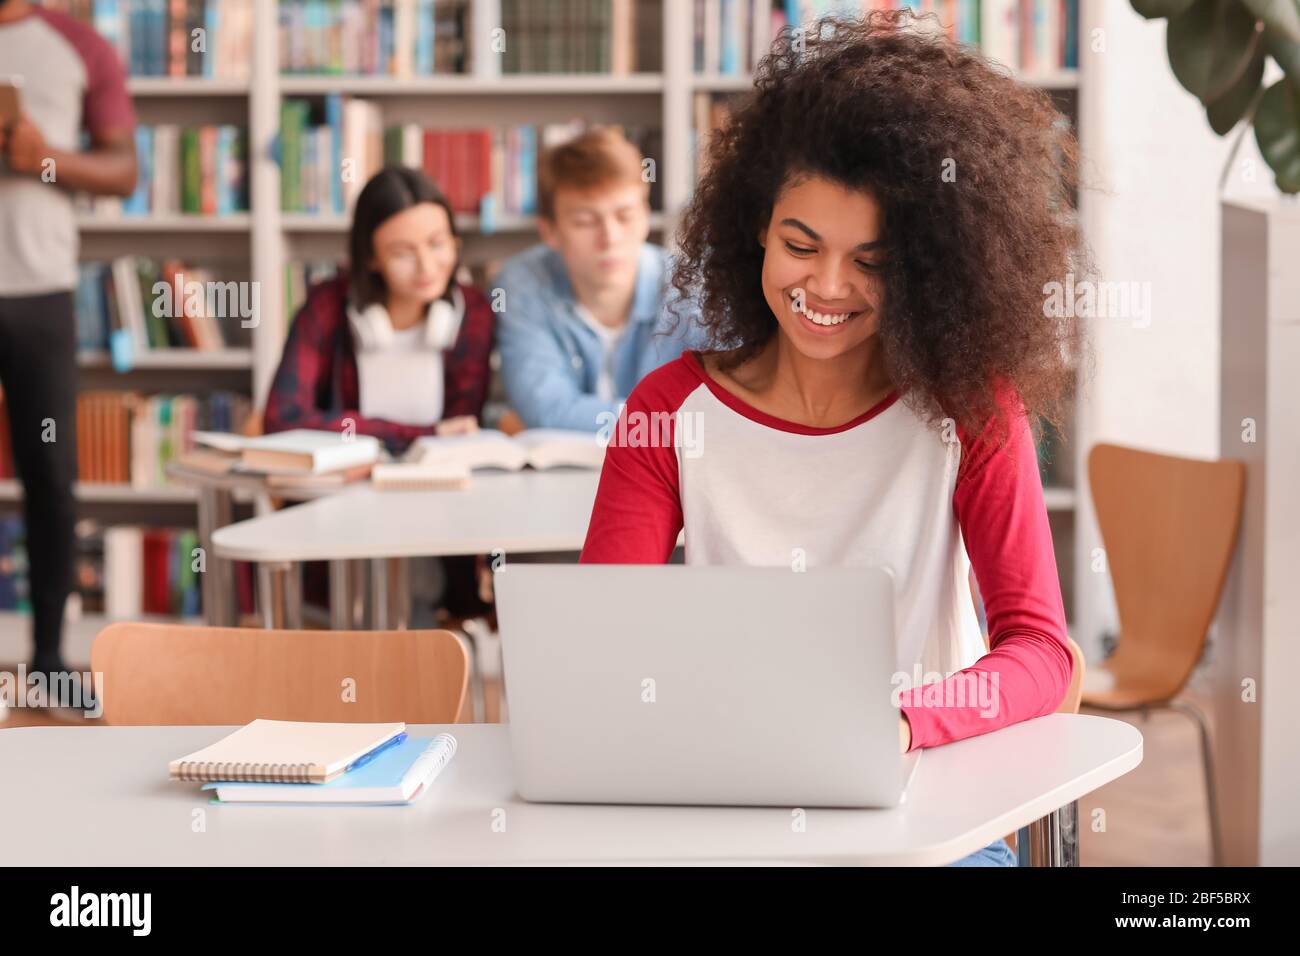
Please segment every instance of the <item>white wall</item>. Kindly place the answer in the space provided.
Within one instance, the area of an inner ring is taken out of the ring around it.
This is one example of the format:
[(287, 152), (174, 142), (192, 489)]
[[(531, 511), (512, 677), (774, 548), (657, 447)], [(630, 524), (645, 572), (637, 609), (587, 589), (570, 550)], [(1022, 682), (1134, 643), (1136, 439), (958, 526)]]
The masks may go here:
[[(1104, 440), (1195, 457), (1217, 457), (1219, 425), (1219, 180), (1236, 133), (1220, 140), (1210, 128), (1201, 105), (1172, 77), (1165, 48), (1165, 21), (1144, 21), (1125, 0), (1083, 0), (1080, 58), (1084, 77), (1080, 100), (1080, 133), (1086, 189), (1081, 194), (1083, 222), (1101, 280), (1150, 283), (1150, 319), (1097, 318), (1090, 322), (1096, 361), (1095, 375), (1084, 383), (1075, 450), (1084, 477), (1086, 449)], [(1106, 575), (1092, 571), (1094, 547), (1101, 545), (1086, 492), (1081, 494), (1077, 549), (1075, 636), (1090, 660), (1099, 658), (1101, 630), (1115, 630), (1113, 600)], [(1274, 195), (1273, 180), (1248, 133), (1234, 163), (1227, 195)]]

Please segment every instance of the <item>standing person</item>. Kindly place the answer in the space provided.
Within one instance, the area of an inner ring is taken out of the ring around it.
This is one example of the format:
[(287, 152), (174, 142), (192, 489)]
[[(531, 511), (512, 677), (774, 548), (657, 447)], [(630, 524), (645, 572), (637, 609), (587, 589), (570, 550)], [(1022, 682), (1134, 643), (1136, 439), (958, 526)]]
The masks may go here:
[[(24, 0), (0, 0), (0, 81), (16, 85), (22, 112), (0, 129), (0, 381), (9, 415), (15, 465), (24, 490), (24, 512), (33, 616), (34, 653), (31, 671), (51, 676), (67, 670), (60, 651), (64, 609), (73, 581), (76, 505), (73, 485), (77, 473), (75, 416), (77, 377), (74, 300), (79, 246), (72, 192), (126, 197), (134, 190), (137, 174), (134, 140), (135, 117), (121, 63), (111, 45), (86, 25), (67, 15), (35, 7)], [(89, 135), (89, 149), (78, 148), (82, 131)]]
[(641, 153), (614, 128), (596, 128), (544, 153), (538, 168), (539, 230), (544, 241), (505, 262), (493, 284), (504, 293), (499, 335), (503, 379), (511, 405), (528, 427), (558, 428), (597, 432), (644, 375), (678, 356), (699, 337), (685, 300), (673, 306), (669, 258), (665, 249), (649, 242), (649, 182), (644, 178)]
[[(886, 566), (894, 573), (898, 673), (939, 674), (941, 684), (901, 689), (900, 750), (934, 747), (1056, 711), (1071, 683), (1072, 656), (1029, 416), (1056, 414), (1071, 384), (1070, 356), (1078, 325), (1046, 317), (1042, 289), (1076, 268), (1081, 235), (1069, 211), (1074, 143), (1045, 95), (1022, 86), (973, 52), (917, 28), (906, 10), (815, 24), (802, 51), (788, 30), (759, 68), (755, 88), (711, 147), (706, 171), (684, 218), (677, 286), (702, 289), (703, 320), (726, 350), (686, 354), (643, 379), (628, 399), (624, 417), (694, 418), (707, 435), (707, 454), (691, 457), (662, 441), (610, 443), (582, 556), (584, 563), (662, 563), (684, 527), (687, 563), (794, 567)], [(1000, 839), (957, 865), (1016, 865), (1006, 842)], [(987, 612), (991, 649), (986, 651), (968, 586), (972, 566)]]

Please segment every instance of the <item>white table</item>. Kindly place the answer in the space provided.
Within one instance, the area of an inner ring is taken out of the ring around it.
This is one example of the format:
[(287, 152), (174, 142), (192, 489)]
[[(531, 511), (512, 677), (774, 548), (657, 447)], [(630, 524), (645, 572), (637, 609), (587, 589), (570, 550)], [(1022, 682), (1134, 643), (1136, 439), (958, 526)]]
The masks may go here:
[[(300, 616), (297, 568), (302, 561), (321, 560), (331, 562), (331, 626), (347, 630), (354, 617), (346, 561), (370, 561), (372, 624), (376, 627), (402, 626), (403, 620), (388, 610), (393, 606), (403, 615), (410, 598), (404, 558), (427, 556), (502, 555), (507, 562), (510, 554), (581, 550), (600, 476), (594, 470), (556, 469), (512, 473), (476, 472), (468, 489), (436, 491), (379, 491), (367, 483), (298, 506), (223, 527), (212, 534), (214, 552), (222, 559), (257, 562), (267, 626), (298, 626)], [(287, 607), (272, 598), (283, 593)]]
[(597, 470), (555, 470), (506, 473), (476, 472), (467, 489), (438, 491), (381, 491), (366, 483), (302, 505), (224, 527), (213, 534), (213, 544), (222, 556), (234, 560), (287, 562), (387, 557), (443, 556), (489, 554), (495, 549), (520, 552), (579, 550), (583, 543), (599, 478)]
[(447, 731), (458, 737), (459, 752), (425, 797), (412, 806), (349, 808), (210, 805), (193, 783), (170, 782), (165, 774), (168, 761), (212, 742), (233, 728), (197, 727), (111, 727), (29, 728), (0, 731), (0, 819), (23, 822), (5, 833), (4, 859), (7, 866), (184, 865), (345, 865), (682, 863), (944, 865), (1047, 816), (1136, 767), (1142, 759), (1142, 736), (1132, 725), (1108, 718), (1056, 714), (924, 752), (904, 806), (887, 810), (806, 809), (802, 832), (793, 826), (794, 809), (527, 804), (514, 794), (507, 726), (470, 724), (411, 727), (414, 736)]

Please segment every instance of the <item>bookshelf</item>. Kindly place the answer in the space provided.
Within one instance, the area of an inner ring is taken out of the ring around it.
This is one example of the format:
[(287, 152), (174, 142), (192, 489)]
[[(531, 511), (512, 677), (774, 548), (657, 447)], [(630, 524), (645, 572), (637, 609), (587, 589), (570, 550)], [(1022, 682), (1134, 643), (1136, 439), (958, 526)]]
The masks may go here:
[[(154, 373), (185, 375), (192, 391), (231, 387), (232, 377), (261, 409), (278, 361), (290, 317), (284, 314), (286, 266), (291, 262), (343, 256), (347, 216), (288, 213), (281, 210), (281, 171), (275, 158), (281, 103), (285, 98), (321, 99), (333, 93), (374, 102), (385, 124), (413, 123), (446, 128), (561, 123), (580, 116), (591, 122), (658, 128), (661, 151), (655, 158), (661, 201), (652, 218), (652, 237), (667, 242), (690, 194), (694, 175), (693, 136), (697, 95), (722, 99), (742, 92), (751, 84), (748, 71), (697, 70), (695, 47), (696, 0), (625, 0), (635, 7), (635, 61), (618, 74), (509, 73), (492, 46), (492, 30), (502, 23), (502, 0), (465, 0), (473, 28), (466, 40), (468, 72), (407, 77), (282, 73), (277, 3), (252, 2), (248, 77), (134, 76), (128, 82), (142, 123), (235, 124), (247, 130), (249, 211), (225, 215), (81, 216), (83, 260), (108, 259), (120, 255), (210, 257), (233, 262), (260, 290), (262, 309), (248, 347), (204, 352), (173, 348), (139, 356), (132, 372), (116, 376), (103, 352), (83, 354), (81, 367), (128, 390)], [(1076, 495), (1074, 481), (1080, 450), (1069, 446), (1046, 492), (1068, 615), (1073, 618)], [(464, 236), (464, 259), (471, 267), (494, 263), (536, 241), (533, 216), (497, 216), (489, 232), (475, 215), (457, 216)], [(115, 506), (133, 514), (155, 502), (192, 513), (195, 495), (185, 490), (79, 484), (77, 495), (112, 521)], [(1031, 68), (1021, 79), (1049, 91), (1060, 109), (1077, 124), (1086, 70)], [(0, 481), (0, 511), (19, 499), (17, 485)], [(812, 12), (855, 5), (836, 0), (799, 0)], [(942, 0), (920, 0), (912, 6), (943, 8)], [(1074, 0), (1050, 0), (1068, 12)], [(713, 0), (699, 0), (707, 10), (717, 8)]]

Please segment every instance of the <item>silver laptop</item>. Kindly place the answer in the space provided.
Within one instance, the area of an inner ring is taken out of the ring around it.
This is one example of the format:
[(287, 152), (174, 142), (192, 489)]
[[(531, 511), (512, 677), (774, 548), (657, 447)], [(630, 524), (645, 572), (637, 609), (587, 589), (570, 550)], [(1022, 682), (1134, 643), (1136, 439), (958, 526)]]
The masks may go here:
[(776, 568), (659, 565), (564, 565), (508, 564), (494, 576), (517, 792), (528, 801), (548, 802), (849, 807), (882, 807), (900, 804), (920, 754), (899, 754), (898, 711), (891, 704), (891, 677), (896, 668), (892, 577), (881, 569), (830, 568), (798, 572)]

